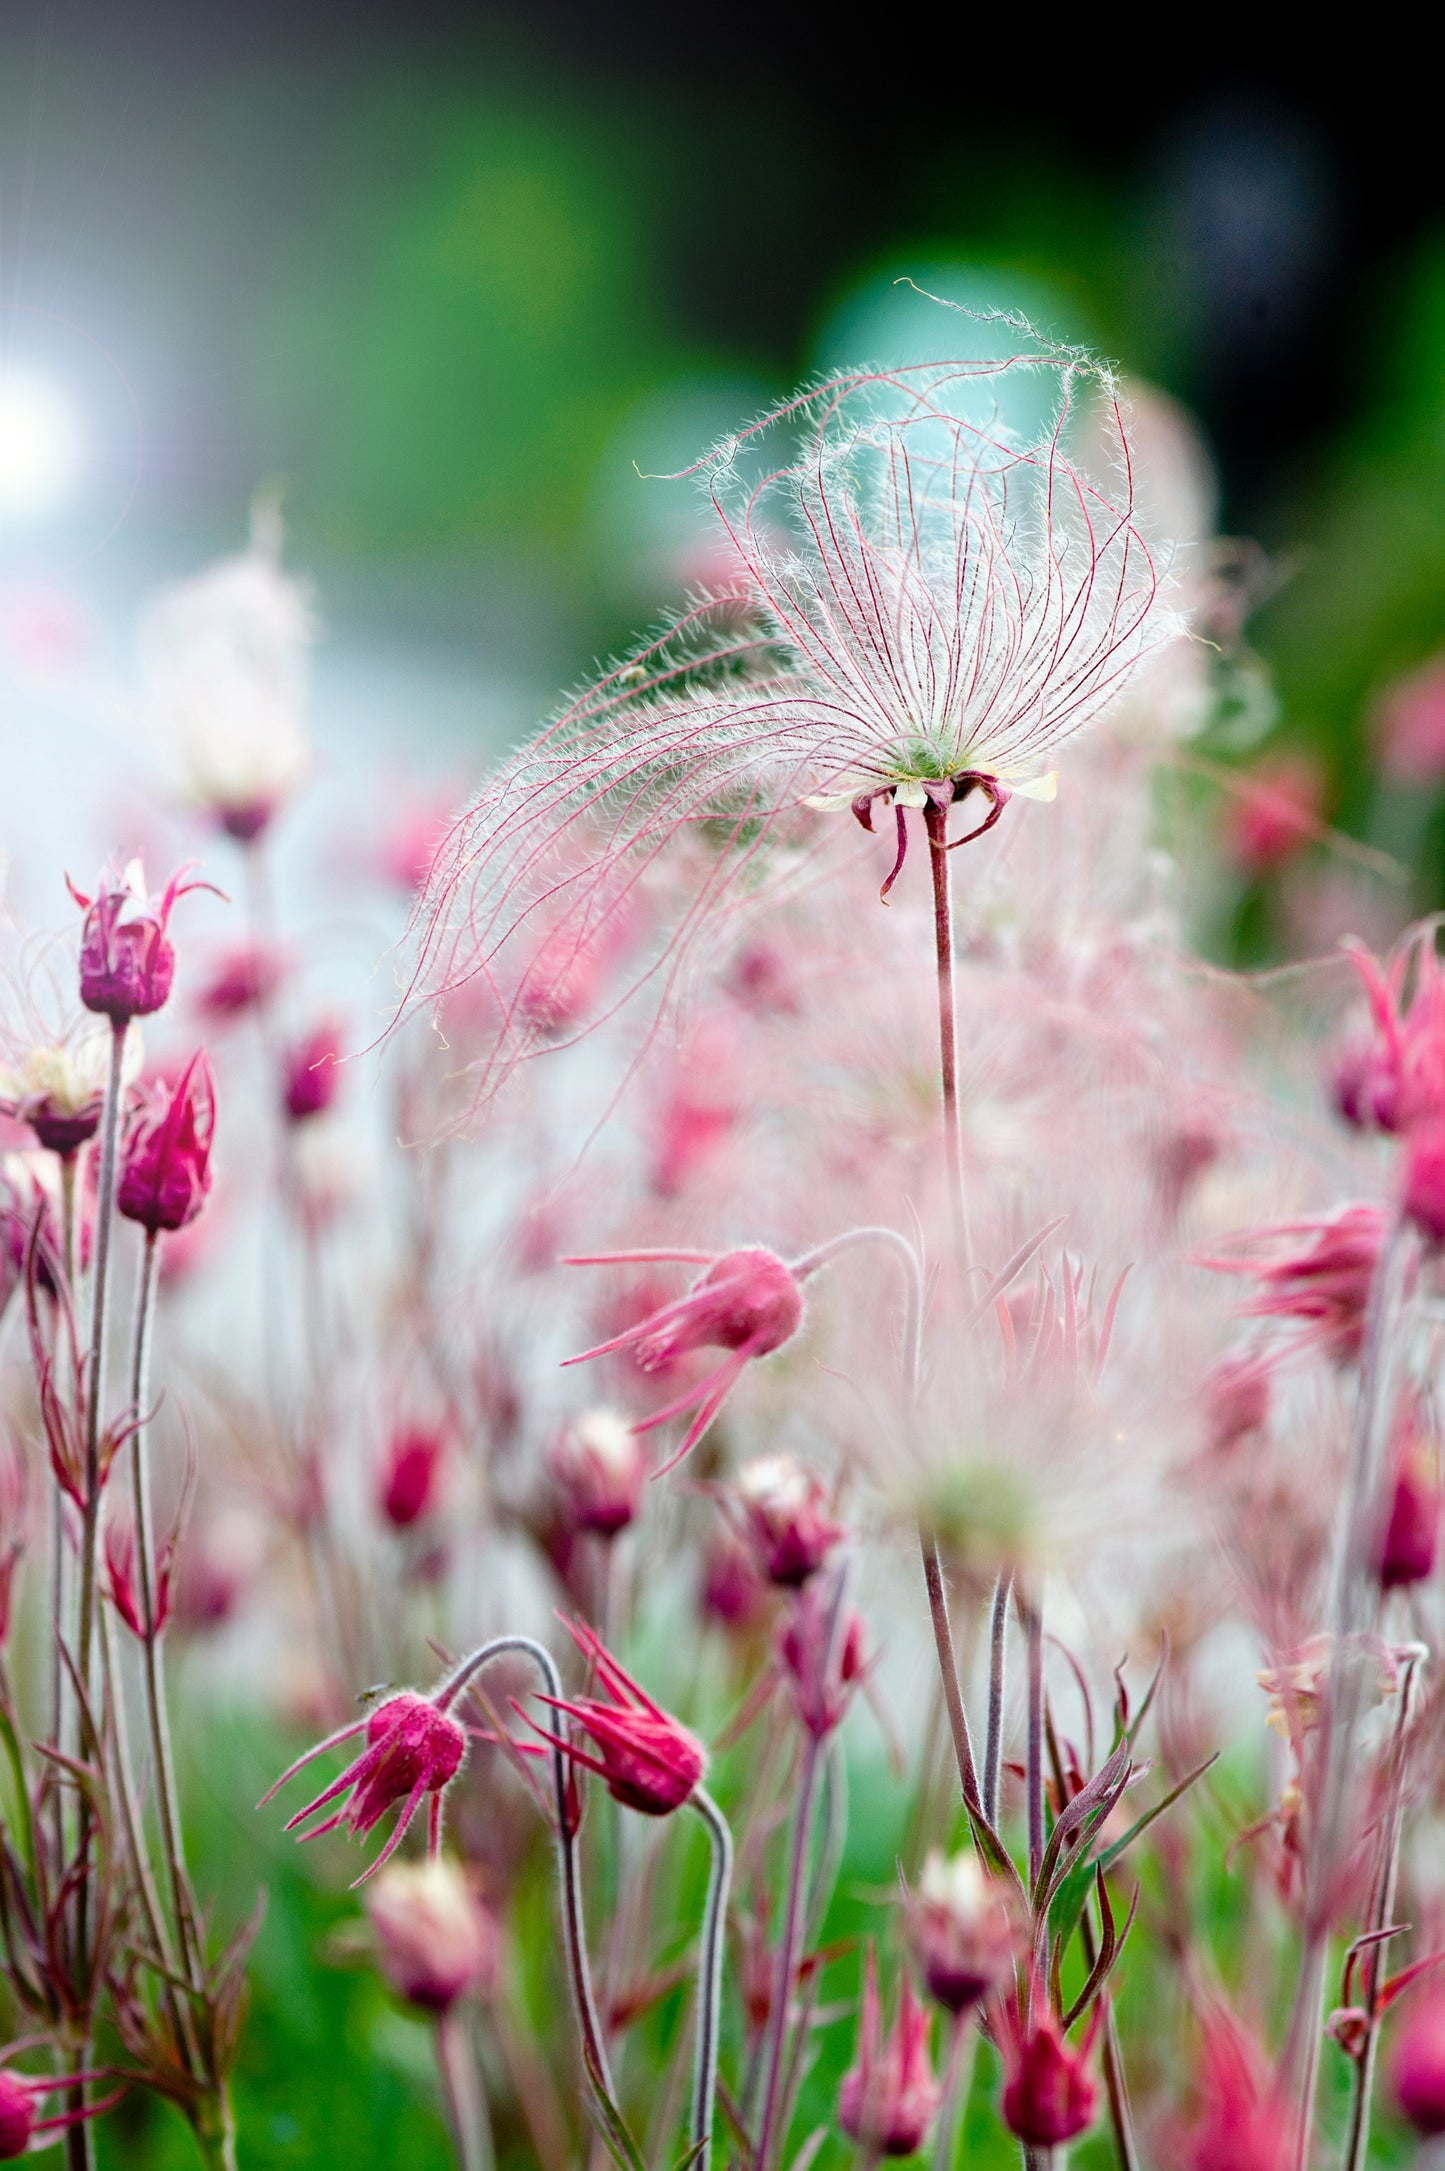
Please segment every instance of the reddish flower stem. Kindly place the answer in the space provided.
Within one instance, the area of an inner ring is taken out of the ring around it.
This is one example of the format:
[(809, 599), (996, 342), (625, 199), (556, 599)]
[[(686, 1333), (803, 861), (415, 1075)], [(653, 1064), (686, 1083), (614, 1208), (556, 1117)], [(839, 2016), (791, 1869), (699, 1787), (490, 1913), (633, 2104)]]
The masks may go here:
[[(1418, 1650), (1405, 1660), (1398, 1695), (1398, 1708), (1389, 1757), (1389, 1805), (1380, 1840), (1380, 1862), (1369, 1928), (1378, 1933), (1390, 1926), (1394, 1915), (1403, 1816), (1404, 1748), (1410, 1722), (1414, 1689), (1422, 1654)], [(1361, 2003), (1367, 2018), (1364, 2040), (1355, 2060), (1349, 2130), (1342, 2171), (1363, 2171), (1367, 2161), (1374, 2075), (1381, 2017), (1376, 2009), (1385, 1963), (1385, 1942), (1377, 1938), (1365, 1954)]]
[(948, 809), (930, 802), (924, 810), (933, 896), (945, 1161), (954, 1241), (957, 1256), (965, 1268), (972, 1262), (963, 1174), (959, 1118), (957, 1051), (951, 897), (951, 864), (947, 842)]
[(463, 2014), (454, 2010), (437, 2019), (434, 2032), (438, 2072), (453, 2138), (459, 2171), (489, 2171), (494, 2159), (485, 2100)]
[(982, 1788), (983, 1814), (991, 1828), (997, 1829), (1001, 1768), (1002, 1731), (1006, 1676), (1007, 1618), (1013, 1572), (1003, 1569), (997, 1579), (991, 1609), (989, 1699)]
[(793, 1827), (787, 1890), (768, 2027), (763, 2110), (751, 2171), (768, 2171), (782, 2092), (788, 2013), (797, 1966), (814, 1798), (824, 1745), (822, 1738), (809, 1733), (805, 1743)]

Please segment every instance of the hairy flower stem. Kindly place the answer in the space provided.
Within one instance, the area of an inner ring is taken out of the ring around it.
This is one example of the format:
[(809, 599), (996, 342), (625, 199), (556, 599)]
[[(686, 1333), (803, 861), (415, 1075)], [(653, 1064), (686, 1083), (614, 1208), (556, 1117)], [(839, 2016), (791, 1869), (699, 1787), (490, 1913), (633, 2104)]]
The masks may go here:
[[(562, 1749), (554, 1744), (551, 1751), (557, 1850), (562, 1883), (564, 1943), (585, 2065), (600, 2120), (631, 2163), (637, 2161), (636, 2150), (617, 2104), (593, 1989), (585, 1937), (576, 1833), (572, 1826), (567, 1759)], [(542, 1674), (550, 1697), (562, 1699), (562, 1680), (551, 1654), (541, 1643), (522, 1635), (507, 1635), (494, 1639), (467, 1657), (447, 1678), (433, 1700), (443, 1712), (460, 1696), (474, 1676), (495, 1658), (514, 1652), (529, 1657)]]
[(788, 2018), (797, 1966), (807, 1866), (812, 1831), (813, 1805), (824, 1746), (823, 1739), (810, 1734), (805, 1744), (794, 1819), (786, 1897), (768, 2027), (763, 2108), (756, 2146), (752, 2158), (752, 2171), (768, 2171), (781, 2100)]
[(970, 1811), (981, 1812), (982, 1804), (970, 1731), (959, 1680), (947, 1594), (937, 1542), (927, 1530), (920, 1525), (920, 1544), (933, 1634), (962, 1795)]
[(690, 1800), (707, 1827), (711, 1846), (711, 1867), (700, 1942), (690, 2138), (696, 2171), (709, 2171), (717, 2078), (725, 1929), (733, 1853), (730, 1828), (706, 1790), (699, 1784)]
[(924, 811), (932, 883), (939, 1021), (940, 1076), (942, 1091), (945, 1160), (955, 1252), (965, 1270), (971, 1263), (971, 1245), (963, 1177), (959, 1113), (950, 860), (947, 841), (948, 809), (929, 802)]
[[(1394, 1730), (1389, 1755), (1389, 1805), (1380, 1836), (1380, 1861), (1369, 1927), (1376, 1934), (1391, 1926), (1395, 1907), (1403, 1813), (1404, 1751), (1416, 1679), (1424, 1651), (1418, 1645), (1404, 1661)], [(1364, 1958), (1361, 2004), (1366, 2016), (1366, 2031), (1354, 2065), (1350, 2119), (1342, 2171), (1365, 2171), (1368, 2152), (1371, 2108), (1380, 2021), (1377, 2005), (1385, 1963), (1385, 1941), (1377, 1936)]]
[[(61, 1644), (73, 1642), (72, 1606), (74, 1598), (66, 1538), (66, 1497), (57, 1479), (52, 1484), (50, 1583), (52, 1633), (49, 1654), (49, 1705), (52, 1743), (63, 1747), (72, 1736), (66, 1676)], [(79, 1149), (60, 1157), (62, 1233), (66, 1287), (71, 1306), (75, 1305), (79, 1283), (81, 1252), (79, 1225)], [(57, 1864), (65, 1858), (65, 1790), (57, 1785), (51, 1795), (51, 1831)], [(73, 1338), (57, 1334), (58, 1350), (74, 1354)]]
[(1028, 1669), (1027, 1793), (1029, 1878), (1030, 1890), (1036, 1889), (1046, 1844), (1045, 1821), (1044, 1760), (1045, 1748), (1042, 1609), (1039, 1605), (1029, 1602), (1025, 1605)]
[(455, 2148), (458, 2171), (491, 2171), (494, 2156), (484, 2094), (463, 2016), (454, 2010), (437, 2019), (434, 2035), (438, 2072)]
[[(1141, 2171), (1116, 2019), (1107, 1983), (1098, 1994), (1105, 2014), (1101, 2060), (1119, 2171)], [(1063, 1764), (1052, 1717), (1045, 1705), (1045, 1726), (1050, 1766), (1060, 1804), (1064, 1801), (1066, 1792)], [(1092, 1972), (1099, 1950), (1086, 1905), (1079, 1924), (1086, 1968)]]
[(1013, 1577), (1011, 1570), (1002, 1570), (998, 1576), (991, 1606), (989, 1695), (982, 1789), (984, 1819), (992, 1828), (997, 1829), (1001, 1768), (1002, 1734), (1006, 1676), (1007, 1615)]
[(1353, 1640), (1374, 1625), (1381, 1597), (1374, 1562), (1399, 1347), (1394, 1330), (1403, 1292), (1411, 1238), (1403, 1218), (1397, 1216), (1380, 1251), (1368, 1298), (1350, 1466), (1338, 1524), (1330, 1620), (1333, 1654), (1315, 1768), (1319, 1778), (1300, 1967), (1283, 2053), (1282, 2072), (1293, 2085), (1297, 2108), (1293, 2162), (1297, 2171), (1306, 2171), (1310, 2150), (1332, 1906), (1363, 1691), (1362, 1670)]
[(186, 1862), (166, 1704), (160, 1622), (157, 1617), (157, 1561), (154, 1546), (147, 1429), (150, 1363), (160, 1255), (158, 1231), (146, 1232), (136, 1318), (131, 1387), (131, 1408), (134, 1425), (131, 1468), (141, 1620), (144, 1625), (143, 1666), (157, 1808), (182, 1971), (195, 1991), (204, 1984), (204, 1959)]

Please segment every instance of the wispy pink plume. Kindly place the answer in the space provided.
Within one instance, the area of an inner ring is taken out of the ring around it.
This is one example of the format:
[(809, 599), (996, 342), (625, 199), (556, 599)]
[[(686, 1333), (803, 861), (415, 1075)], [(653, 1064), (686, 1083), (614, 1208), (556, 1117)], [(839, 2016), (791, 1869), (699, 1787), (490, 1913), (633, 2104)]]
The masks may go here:
[[(521, 1062), (574, 1038), (646, 989), (654, 1022), (680, 993), (680, 975), (699, 935), (789, 867), (820, 831), (818, 808), (894, 804), (902, 841), (903, 809), (981, 788), (996, 808), (1016, 790), (1048, 791), (1047, 757), (1112, 699), (1144, 652), (1167, 631), (1155, 562), (1137, 526), (1126, 419), (1106, 376), (1080, 357), (1037, 346), (1007, 361), (941, 363), (830, 378), (725, 443), (696, 470), (747, 579), (747, 591), (698, 603), (657, 641), (608, 674), (495, 772), (444, 840), (417, 908), (403, 1012), (438, 1004), (465, 982), (485, 981), (495, 1002), (494, 1035), (473, 1068), (476, 1103), (486, 1102)], [(999, 407), (1021, 375), (1047, 387), (1050, 422), (1028, 441), (1010, 434)], [(539, 1000), (538, 971), (602, 983), (589, 1016)], [(666, 883), (669, 856), (684, 836), (697, 847), (686, 885)], [(1087, 406), (1087, 466), (1066, 449)], [(622, 924), (636, 947), (620, 958)]]

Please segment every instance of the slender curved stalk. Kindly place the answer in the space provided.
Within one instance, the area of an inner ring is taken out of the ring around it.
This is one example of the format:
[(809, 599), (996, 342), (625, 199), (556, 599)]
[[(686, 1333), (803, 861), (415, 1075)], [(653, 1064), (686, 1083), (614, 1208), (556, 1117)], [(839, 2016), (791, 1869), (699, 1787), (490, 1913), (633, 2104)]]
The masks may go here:
[(982, 1805), (970, 1731), (960, 1685), (942, 1566), (936, 1540), (920, 1525), (920, 1544), (929, 1609), (943, 1690), (963, 1798), (970, 1809), (979, 1812)]
[[(1390, 1751), (1390, 1803), (1381, 1839), (1380, 1868), (1369, 1928), (1378, 1933), (1390, 1926), (1394, 1914), (1403, 1816), (1404, 1745), (1410, 1722), (1414, 1688), (1423, 1653), (1418, 1646), (1404, 1661), (1396, 1720)], [(1350, 2120), (1342, 2171), (1365, 2171), (1368, 2151), (1373, 2082), (1378, 2050), (1380, 2016), (1376, 2009), (1385, 1962), (1385, 1943), (1377, 1938), (1364, 1957), (1362, 2004), (1367, 2019), (1366, 2034), (1354, 2066)]]
[(194, 1990), (204, 1983), (204, 1959), (186, 1861), (169, 1728), (158, 1605), (146, 1416), (149, 1400), (149, 1379), (160, 1253), (158, 1232), (146, 1232), (136, 1318), (131, 1385), (132, 1437), (131, 1469), (146, 1701), (155, 1777), (156, 1804), (169, 1880), (181, 1968)]
[(921, 1340), (924, 1292), (921, 1266), (914, 1246), (898, 1231), (881, 1224), (863, 1226), (846, 1231), (818, 1245), (791, 1263), (791, 1272), (799, 1279), (816, 1270), (843, 1250), (865, 1243), (884, 1244), (898, 1256), (905, 1269), (907, 1296), (903, 1340), (912, 1393), (918, 1392), (921, 1357)]
[(809, 1734), (804, 1749), (795, 1814), (783, 1921), (769, 2021), (765, 2063), (766, 2076), (762, 2116), (753, 2161), (753, 2171), (768, 2171), (780, 2104), (788, 2012), (797, 1965), (813, 1806), (825, 1739)]
[(1042, 1609), (1036, 1603), (1026, 1605), (1028, 1668), (1028, 1721), (1027, 1776), (1029, 1883), (1032, 1891), (1036, 1886), (1045, 1848), (1043, 1638)]
[[(593, 1988), (587, 1952), (575, 1832), (571, 1829), (567, 1762), (563, 1750), (554, 1744), (551, 1751), (558, 1858), (562, 1877), (564, 1942), (586, 2069), (605, 2124), (616, 2134), (628, 2135), (617, 2103)], [(462, 1661), (438, 1689), (433, 1700), (439, 1710), (446, 1711), (485, 1664), (510, 1652), (529, 1657), (542, 1673), (549, 1695), (560, 1700), (564, 1689), (553, 1657), (544, 1645), (527, 1636), (514, 1634), (495, 1638)]]
[(1001, 1757), (1006, 1678), (1007, 1617), (1013, 1571), (1003, 1570), (997, 1579), (991, 1608), (989, 1700), (982, 1786), (983, 1812), (990, 1827), (997, 1828), (1001, 1770)]
[(434, 2031), (438, 2070), (452, 2132), (459, 2171), (491, 2171), (495, 2159), (484, 2093), (462, 2015), (454, 2009), (439, 2018)]
[(725, 1927), (733, 1851), (730, 1828), (706, 1790), (699, 1784), (690, 1801), (707, 1826), (711, 1847), (711, 1866), (699, 1956), (691, 2128), (696, 2171), (709, 2171), (717, 2078)]

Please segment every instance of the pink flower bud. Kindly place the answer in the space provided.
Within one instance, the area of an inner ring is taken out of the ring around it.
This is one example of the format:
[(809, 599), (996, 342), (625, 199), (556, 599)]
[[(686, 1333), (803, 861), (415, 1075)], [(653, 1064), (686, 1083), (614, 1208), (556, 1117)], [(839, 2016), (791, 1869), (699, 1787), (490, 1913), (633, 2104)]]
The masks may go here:
[(856, 2061), (840, 2083), (837, 2110), (839, 2128), (865, 2150), (884, 2156), (909, 2156), (923, 2147), (938, 2112), (943, 2092), (933, 2073), (929, 2053), (929, 2016), (918, 2005), (906, 1976), (902, 1981), (896, 2025), (885, 2043), (883, 2039), (875, 1957), (871, 1946), (867, 1953)]
[(778, 1659), (793, 1691), (795, 1705), (802, 1724), (815, 1739), (823, 1739), (841, 1723), (866, 1668), (866, 1631), (859, 1615), (839, 1606), (836, 1592), (822, 1592), (816, 1581), (802, 1588), (778, 1640)]
[(116, 1198), (118, 1212), (153, 1233), (183, 1229), (199, 1215), (211, 1188), (210, 1158), (215, 1126), (214, 1086), (207, 1057), (202, 1051), (193, 1058), (174, 1087), (160, 1082), (151, 1088), (127, 1131)]
[(437, 1506), (446, 1455), (446, 1436), (438, 1429), (407, 1425), (392, 1435), (378, 1483), (378, 1506), (383, 1517), (397, 1530), (408, 1529), (428, 1514)]
[(700, 1601), (703, 1613), (730, 1630), (747, 1631), (758, 1627), (767, 1619), (770, 1591), (760, 1577), (751, 1554), (731, 1533), (722, 1532), (710, 1543), (704, 1557)]
[(1435, 1121), (1411, 1131), (1405, 1144), (1402, 1175), (1402, 1208), (1427, 1243), (1436, 1249), (1445, 1244), (1445, 1121)]
[(1424, 2138), (1445, 2134), (1445, 1991), (1435, 1985), (1409, 2007), (1399, 2029), (1391, 2067), (1394, 2095), (1400, 2111)]
[(336, 1099), (341, 1083), (340, 1059), (343, 1053), (343, 1044), (337, 1031), (328, 1024), (315, 1030), (290, 1053), (286, 1060), (283, 1088), (283, 1104), (286, 1115), (294, 1123), (327, 1111)]
[(215, 960), (209, 976), (196, 998), (196, 1005), (204, 1016), (216, 1023), (228, 1022), (269, 1001), (284, 977), (285, 961), (279, 952), (251, 942), (227, 951)]
[(370, 1887), (366, 1905), (378, 1944), (381, 1971), (398, 1996), (430, 2013), (444, 2014), (463, 1996), (489, 1987), (496, 1975), (498, 1938), (495, 1924), (472, 1891), (462, 1870), (451, 1860), (440, 1856), (420, 1862), (392, 1862)]
[(1226, 848), (1240, 869), (1251, 876), (1272, 872), (1294, 857), (1319, 831), (1324, 784), (1318, 764), (1308, 755), (1283, 753), (1261, 761), (1241, 783), (1239, 795), (1230, 802), (1225, 836)]
[(1203, 2015), (1197, 2117), (1184, 2142), (1184, 2171), (1286, 2171), (1291, 2161), (1292, 2120), (1288, 2103), (1273, 2084), (1267, 2060), (1228, 2012), (1221, 2009)]
[(35, 2096), (24, 2077), (0, 2068), (0, 2160), (12, 2160), (27, 2153), (36, 2127), (37, 2108)]
[(187, 868), (178, 871), (158, 898), (147, 896), (140, 861), (132, 860), (121, 874), (107, 868), (93, 900), (71, 886), (73, 896), (84, 911), (79, 964), (80, 994), (84, 1007), (110, 1018), (117, 1026), (159, 1010), (170, 996), (176, 955), (167, 933), (171, 911), (180, 897), (212, 885), (184, 881)]
[(1353, 1361), (1360, 1352), (1367, 1304), (1386, 1227), (1385, 1209), (1372, 1203), (1354, 1205), (1327, 1217), (1294, 1223), (1260, 1235), (1279, 1239), (1283, 1247), (1272, 1256), (1244, 1255), (1201, 1259), (1200, 1263), (1215, 1270), (1256, 1277), (1261, 1291), (1247, 1307), (1252, 1316), (1279, 1319), (1298, 1324), (1304, 1341), (1320, 1344), (1338, 1364)]
[(114, 2106), (122, 2090), (85, 2103), (82, 2108), (40, 2117), (40, 2099), (80, 2082), (94, 2081), (101, 2076), (91, 2073), (38, 2076), (14, 2072), (4, 2063), (19, 2051), (33, 2046), (33, 2038), (27, 2038), (0, 2052), (0, 2161), (12, 2160), (52, 2145), (61, 2132)]
[(1001, 2099), (1004, 2123), (1018, 2139), (1037, 2148), (1050, 2149), (1073, 2140), (1093, 2123), (1098, 2107), (1098, 2085), (1089, 2063), (1089, 2052), (1101, 2009), (1097, 2005), (1084, 2042), (1073, 2048), (1063, 2039), (1054, 2015), (1046, 2010), (1037, 2013), (1032, 2026), (1009, 2044), (1009, 2076)]
[(595, 1632), (583, 1624), (568, 1623), (570, 1632), (592, 1667), (611, 1702), (585, 1697), (570, 1701), (544, 1697), (540, 1699), (574, 1720), (594, 1743), (596, 1756), (576, 1743), (537, 1728), (544, 1738), (561, 1747), (574, 1762), (599, 1774), (615, 1800), (646, 1815), (669, 1815), (689, 1799), (706, 1769), (706, 1754), (696, 1737), (654, 1703), (606, 1649)]
[(1394, 684), (1382, 699), (1374, 720), (1374, 732), (1382, 773), (1394, 784), (1431, 787), (1445, 775), (1445, 658), (1436, 657)]
[(827, 1490), (818, 1475), (785, 1454), (771, 1454), (746, 1463), (738, 1476), (736, 1496), (741, 1509), (744, 1531), (760, 1571), (770, 1582), (785, 1588), (798, 1588), (814, 1575), (846, 1533), (826, 1512)]
[(1420, 1432), (1416, 1412), (1407, 1412), (1396, 1442), (1392, 1492), (1376, 1558), (1377, 1572), (1386, 1590), (1424, 1580), (1433, 1571), (1439, 1539), (1442, 1503), (1438, 1444)]
[(947, 1858), (936, 1848), (926, 1856), (916, 1891), (910, 1897), (908, 1915), (909, 1940), (930, 1995), (947, 2010), (957, 2015), (977, 2005), (1004, 1981), (1013, 1961), (1016, 1938), (1002, 1894), (970, 1851)]
[[(110, 1595), (117, 1612), (133, 1636), (144, 1639), (148, 1632), (137, 1565), (136, 1535), (132, 1525), (112, 1519), (105, 1529), (105, 1549)], [(152, 1588), (156, 1633), (163, 1629), (169, 1616), (174, 1546), (167, 1544), (158, 1554)]]
[(400, 1804), (396, 1823), (378, 1858), (354, 1883), (364, 1882), (386, 1863), (427, 1793), (437, 1796), (431, 1813), (437, 1829), (440, 1796), (463, 1764), (468, 1738), (461, 1723), (426, 1697), (406, 1689), (378, 1704), (366, 1718), (352, 1723), (309, 1750), (283, 1773), (263, 1797), (261, 1806), (314, 1758), (362, 1732), (366, 1745), (336, 1780), (286, 1822), (288, 1832), (340, 1797), (343, 1806), (301, 1835), (303, 1843), (345, 1824), (357, 1837), (365, 1837), (390, 1807)]
[(1227, 1453), (1262, 1431), (1268, 1420), (1271, 1392), (1271, 1378), (1268, 1364), (1259, 1355), (1251, 1354), (1224, 1359), (1205, 1382), (1205, 1402), (1210, 1446), (1216, 1453)]
[(555, 1442), (548, 1458), (550, 1474), (556, 1487), (563, 1517), (571, 1529), (613, 1537), (638, 1517), (647, 1474), (646, 1450), (626, 1420), (607, 1410), (594, 1410), (581, 1415), (566, 1427)]

